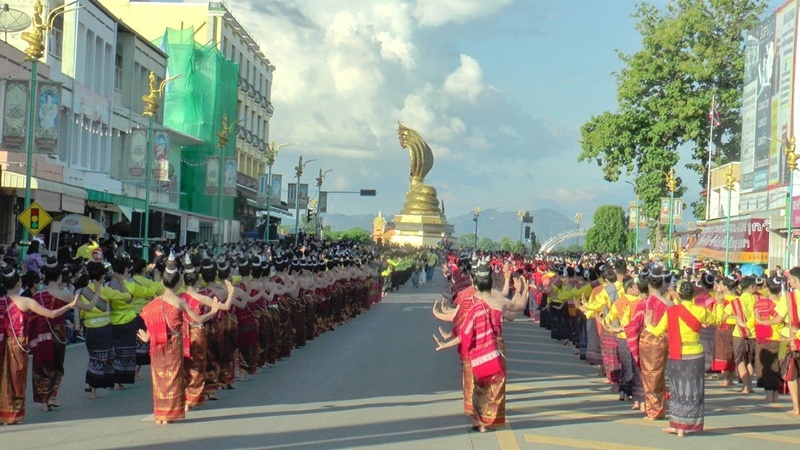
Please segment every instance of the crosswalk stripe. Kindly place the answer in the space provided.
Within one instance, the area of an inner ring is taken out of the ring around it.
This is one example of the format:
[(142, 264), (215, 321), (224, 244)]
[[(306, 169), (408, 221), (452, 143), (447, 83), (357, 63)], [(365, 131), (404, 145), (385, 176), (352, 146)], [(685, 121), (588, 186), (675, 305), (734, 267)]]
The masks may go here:
[(523, 435), (527, 443), (550, 445), (554, 445), (567, 447), (600, 450), (652, 450), (658, 448), (650, 447), (646, 447), (609, 442), (587, 440), (570, 438), (539, 435), (527, 433)]

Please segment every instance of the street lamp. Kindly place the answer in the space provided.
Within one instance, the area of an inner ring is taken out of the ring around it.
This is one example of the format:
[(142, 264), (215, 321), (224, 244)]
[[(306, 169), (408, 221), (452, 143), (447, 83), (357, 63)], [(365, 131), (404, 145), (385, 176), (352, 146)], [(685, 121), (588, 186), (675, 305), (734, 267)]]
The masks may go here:
[(150, 70), (149, 77), (149, 93), (141, 97), (142, 101), (146, 104), (142, 116), (148, 118), (148, 149), (146, 157), (145, 180), (145, 212), (144, 221), (143, 258), (145, 261), (149, 261), (149, 228), (150, 206), (150, 198), (152, 170), (152, 159), (154, 151), (154, 125), (155, 115), (159, 107), (158, 99), (164, 95), (164, 89), (167, 83), (184, 76), (181, 74), (167, 78), (157, 85), (156, 74)]
[[(334, 169), (329, 169), (323, 172), (320, 168), (319, 175), (316, 180), (318, 189), (317, 195), (317, 199), (321, 201), (321, 187), (323, 184), (325, 175)], [(321, 211), (321, 204), (319, 209), (318, 207), (316, 211), (315, 224), (315, 234), (321, 238), (320, 221), (319, 219)]]
[[(578, 230), (580, 230), (580, 226), (582, 219), (582, 213), (576, 213), (574, 217), (577, 227)], [(576, 236), (576, 249), (579, 248), (579, 237)]]
[(635, 208), (635, 218), (634, 216), (635, 224), (635, 236), (634, 243), (635, 253), (638, 254), (639, 252), (639, 229), (640, 201), (639, 196), (636, 190), (636, 186), (633, 182), (625, 180), (625, 182), (632, 186), (634, 193), (636, 197)]
[(477, 251), (478, 235), (478, 219), (480, 215), (481, 211), (480, 207), (475, 207), (473, 211), (474, 217), (473, 216), (473, 220), (475, 223), (475, 229), (474, 246)]
[(299, 231), (299, 223), (300, 219), (299, 215), (300, 197), (300, 182), (303, 171), (306, 165), (311, 162), (316, 161), (316, 159), (309, 160), (304, 162), (302, 155), (299, 158), (299, 162), (295, 169), (297, 178), (296, 193), (295, 198), (296, 196), (295, 227), (295, 243), (298, 243)]
[(268, 167), (268, 185), (267, 192), (266, 215), (267, 218), (264, 237), (265, 242), (269, 242), (270, 220), (271, 220), (270, 213), (271, 206), (272, 170), (278, 152), (282, 147), (292, 145), (287, 143), (280, 144), (276, 146), (274, 141), (270, 141), (266, 155)]
[(733, 175), (733, 166), (731, 165), (725, 175), (725, 186), (728, 192), (726, 216), (726, 235), (725, 258), (725, 275), (729, 276), (729, 261), (730, 239), (731, 202), (732, 191), (737, 180)]
[(219, 184), (218, 189), (218, 238), (217, 251), (219, 255), (222, 251), (223, 237), (224, 239), (222, 205), (225, 165), (225, 150), (228, 144), (228, 136), (234, 127), (239, 123), (245, 121), (243, 119), (228, 125), (228, 119), (227, 114), (223, 114), (221, 122), (220, 129), (216, 134), (218, 141), (217, 146), (220, 152), (218, 180)]
[(789, 183), (788, 187), (786, 224), (787, 230), (787, 240), (785, 262), (785, 267), (791, 267), (790, 263), (792, 240), (792, 225), (793, 203), (793, 183), (794, 173), (798, 165), (797, 160), (799, 155), (795, 154), (796, 140), (793, 136), (787, 140), (781, 140), (769, 137), (767, 138), (772, 141), (776, 141), (781, 143), (781, 147), (784, 151), (786, 155), (786, 162), (789, 173)]
[(523, 243), (523, 227), (524, 219), (528, 214), (528, 212), (523, 210), (519, 210), (517, 214), (520, 222), (520, 237), (519, 241)]
[(672, 252), (674, 227), (673, 219), (674, 211), (674, 194), (677, 187), (677, 180), (675, 179), (674, 168), (666, 175), (666, 186), (670, 193), (669, 218), (669, 239), (667, 248), (668, 252), (668, 268), (671, 269), (673, 265), (673, 250)]
[[(67, 12), (66, 7), (72, 3), (62, 5), (51, 10), (46, 18), (42, 18), (43, 6), (40, 0), (36, 0), (34, 7), (34, 13), (31, 19), (33, 31), (21, 33), (21, 38), (28, 43), (28, 47), (24, 51), (26, 55), (22, 62), (31, 62), (31, 73), (29, 95), (28, 122), (26, 140), (26, 175), (24, 205), (24, 211), (29, 208), (31, 201), (31, 189), (34, 143), (35, 123), (36, 101), (37, 97), (36, 91), (38, 64), (40, 59), (44, 56), (45, 46), (44, 40), (49, 30), (53, 29), (54, 21), (59, 15), (79, 9), (81, 5)], [(27, 227), (23, 227), (19, 262), (26, 255), (29, 244), (29, 236)]]

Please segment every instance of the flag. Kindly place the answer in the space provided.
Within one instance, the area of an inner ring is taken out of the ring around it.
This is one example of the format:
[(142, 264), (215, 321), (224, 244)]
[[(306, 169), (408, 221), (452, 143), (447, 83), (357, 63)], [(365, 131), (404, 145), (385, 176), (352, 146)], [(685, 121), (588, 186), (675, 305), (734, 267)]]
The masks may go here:
[(719, 112), (716, 106), (715, 99), (713, 99), (712, 102), (712, 106), (711, 111), (710, 111), (708, 116), (709, 120), (711, 123), (712, 127), (716, 127), (721, 125), (721, 121)]

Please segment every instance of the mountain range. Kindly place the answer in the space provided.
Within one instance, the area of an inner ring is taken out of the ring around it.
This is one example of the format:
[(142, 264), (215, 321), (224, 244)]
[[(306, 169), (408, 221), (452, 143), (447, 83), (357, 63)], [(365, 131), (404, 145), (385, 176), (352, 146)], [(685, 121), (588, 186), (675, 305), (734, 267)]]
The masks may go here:
[[(519, 240), (521, 232), (521, 225), (516, 211), (500, 211), (496, 208), (481, 210), (478, 223), (478, 238), (488, 237), (495, 241), (499, 241), (504, 236), (508, 236), (514, 241)], [(568, 230), (576, 228), (575, 222), (556, 210), (549, 209), (529, 210), (535, 221), (531, 224), (531, 230), (536, 233), (538, 242), (543, 242), (551, 237)], [(331, 213), (324, 215), (324, 223), (331, 226), (333, 231), (342, 231), (356, 227), (371, 231), (374, 215), (347, 215)], [(474, 215), (471, 211), (465, 214), (448, 217), (448, 221), (455, 226), (454, 237), (464, 234), (473, 234), (475, 229)], [(390, 220), (393, 216), (385, 216), (386, 220)]]

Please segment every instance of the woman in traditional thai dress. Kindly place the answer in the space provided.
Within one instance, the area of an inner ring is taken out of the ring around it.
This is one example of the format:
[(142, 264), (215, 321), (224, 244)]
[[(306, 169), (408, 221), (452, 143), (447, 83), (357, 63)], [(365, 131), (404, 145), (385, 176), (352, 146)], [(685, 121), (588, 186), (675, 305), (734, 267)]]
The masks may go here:
[(137, 330), (141, 327), (137, 320), (138, 315), (132, 304), (133, 296), (127, 287), (125, 281), (129, 276), (130, 259), (117, 258), (112, 261), (112, 267), (114, 274), (107, 286), (114, 291), (108, 290), (105, 298), (109, 300), (111, 307), (111, 318), (114, 352), (114, 366), (115, 390), (124, 390), (124, 384), (131, 384), (135, 383), (136, 368)]
[(121, 293), (109, 287), (102, 286), (102, 282), (107, 272), (106, 268), (102, 262), (93, 261), (86, 264), (89, 285), (76, 290), (80, 295), (79, 300), (76, 306), (79, 310), (85, 334), (85, 344), (89, 357), (85, 380), (86, 384), (85, 390), (90, 393), (90, 399), (99, 398), (96, 391), (99, 388), (114, 388), (114, 361), (113, 334), (111, 322), (111, 313), (110, 298)]
[[(621, 366), (619, 386), (620, 402), (627, 399), (634, 401), (632, 409), (639, 409), (645, 413), (644, 394), (642, 385), (641, 374), (638, 367), (638, 342), (635, 355), (629, 344), (631, 340), (628, 335), (626, 327), (630, 324), (632, 313), (636, 308), (639, 302), (643, 300), (642, 295), (648, 292), (648, 281), (627, 277), (624, 281), (625, 294), (621, 295), (611, 308), (604, 321), (606, 328), (617, 335)], [(634, 340), (638, 341), (638, 335), (633, 335)]]
[(654, 320), (654, 311), (645, 312), (645, 322), (647, 331), (655, 336), (662, 336), (668, 332), (669, 346), (669, 358), (667, 362), (667, 371), (670, 382), (670, 400), (669, 404), (670, 426), (662, 430), (682, 437), (687, 433), (702, 431), (704, 426), (704, 386), (705, 360), (699, 333), (703, 325), (710, 326), (718, 325), (722, 318), (722, 306), (717, 307), (714, 313), (694, 304), (694, 287), (691, 283), (684, 281), (678, 284), (678, 292), (681, 302), (668, 308), (656, 324)]
[[(716, 293), (714, 290), (716, 280), (713, 273), (705, 273), (700, 276), (695, 285), (695, 296), (694, 300), (696, 305), (712, 310), (716, 303), (715, 297)], [(714, 344), (717, 327), (712, 327), (708, 326), (702, 328), (700, 332), (701, 342), (703, 344), (706, 369), (707, 372), (711, 370), (713, 364), (714, 352)]]
[[(186, 401), (184, 366), (184, 357), (190, 349), (190, 334), (188, 330), (190, 323), (202, 323), (211, 318), (218, 311), (219, 303), (215, 301), (207, 314), (198, 315), (175, 293), (181, 283), (181, 277), (173, 257), (170, 257), (163, 276), (164, 294), (152, 300), (143, 310), (141, 314), (147, 330), (139, 330), (137, 334), (142, 341), (150, 342), (152, 385), (154, 408), (154, 417), (156, 424), (166, 424), (185, 417)], [(188, 316), (192, 322), (184, 321), (184, 316)], [(227, 287), (232, 290), (228, 282)]]
[(758, 294), (754, 307), (756, 349), (757, 387), (763, 388), (766, 392), (765, 401), (770, 402), (777, 402), (780, 377), (780, 361), (778, 357), (781, 333), (784, 323), (784, 318), (776, 311), (781, 303), (785, 304), (786, 299), (782, 294), (783, 280), (775, 277), (767, 280), (766, 285), (770, 296), (764, 297)]
[(789, 289), (786, 294), (786, 302), (780, 303), (776, 311), (778, 315), (784, 318), (784, 327), (781, 334), (781, 341), (788, 341), (788, 347), (785, 355), (782, 355), (781, 372), (781, 377), (787, 385), (791, 398), (792, 408), (788, 413), (794, 415), (800, 415), (800, 330), (800, 296), (798, 292), (800, 288), (800, 267), (793, 267), (789, 272)]
[[(36, 346), (31, 345), (33, 354), (33, 364), (32, 381), (34, 402), (41, 403), (43, 411), (50, 411), (52, 407), (59, 407), (57, 400), (58, 390), (64, 375), (64, 364), (66, 351), (67, 335), (64, 315), (51, 319), (43, 317), (37, 321), (40, 325), (40, 337), (48, 336), (48, 339), (40, 339)], [(35, 293), (32, 298), (47, 309), (56, 310), (71, 302), (75, 298), (60, 287), (62, 280), (62, 268), (54, 257), (49, 257), (42, 269), (46, 285), (45, 289)]]
[[(203, 324), (193, 322), (185, 316), (184, 320), (190, 322), (189, 329), (191, 343), (189, 356), (184, 359), (184, 373), (186, 380), (186, 410), (202, 406), (209, 393), (205, 388), (208, 347), (205, 325), (214, 321), (208, 320)], [(197, 292), (200, 284), (200, 277), (195, 265), (187, 255), (184, 264), (184, 271), (183, 275), (185, 291), (178, 296), (199, 316), (207, 314), (218, 300)], [(231, 289), (225, 302), (229, 305), (233, 296), (233, 290)]]
[[(716, 329), (714, 344), (714, 355), (711, 370), (716, 372), (720, 372), (720, 380), (722, 380), (722, 386), (730, 386), (732, 382), (733, 374), (736, 369), (733, 346), (733, 332), (737, 324), (735, 316), (730, 316), (721, 323)], [(738, 279), (731, 277), (726, 277), (717, 282), (717, 297), (722, 299), (723, 303), (723, 307), (727, 307), (734, 300), (739, 297), (736, 293), (739, 283)]]
[(31, 298), (17, 295), (22, 286), (21, 278), (15, 268), (0, 262), (0, 324), (0, 381), (0, 422), (6, 425), (19, 424), (24, 421), (28, 362), (30, 349), (28, 335), (29, 329), (29, 313), (53, 319), (64, 314), (76, 304), (75, 299), (60, 308), (53, 310), (44, 307)]
[(665, 299), (661, 292), (664, 287), (664, 278), (660, 269), (655, 269), (648, 275), (648, 297), (638, 304), (630, 323), (626, 328), (626, 332), (639, 335), (638, 349), (639, 355), (639, 364), (644, 392), (646, 419), (655, 420), (663, 419), (665, 415), (666, 399), (666, 388), (665, 373), (668, 345), (666, 337), (662, 335), (656, 336), (645, 328), (644, 319), (645, 315), (649, 313), (654, 322), (658, 323), (666, 312), (667, 308), (673, 304), (670, 300)]
[(505, 423), (505, 346), (502, 335), (502, 320), (513, 320), (517, 312), (523, 312), (529, 294), (526, 280), (522, 276), (514, 279), (516, 293), (511, 302), (505, 297), (506, 293), (492, 290), (491, 266), (488, 259), (482, 259), (473, 263), (473, 281), (475, 288), (472, 305), (459, 330), (458, 337), (448, 342), (443, 342), (434, 334), (439, 350), (459, 345), (460, 351), (470, 359), (471, 372), (474, 377), (472, 397), (472, 411), (473, 429), (483, 432)]
[[(137, 329), (143, 327), (142, 319), (138, 316), (146, 305), (156, 296), (163, 294), (164, 290), (159, 270), (153, 269), (153, 280), (146, 276), (146, 272), (148, 264), (144, 259), (138, 258), (133, 260), (131, 272), (132, 277), (125, 281), (125, 285), (131, 293), (133, 297), (131, 304), (136, 314)], [(149, 357), (149, 344), (143, 342), (137, 338), (136, 343), (136, 379), (140, 379), (139, 374), (141, 367), (150, 364)]]

